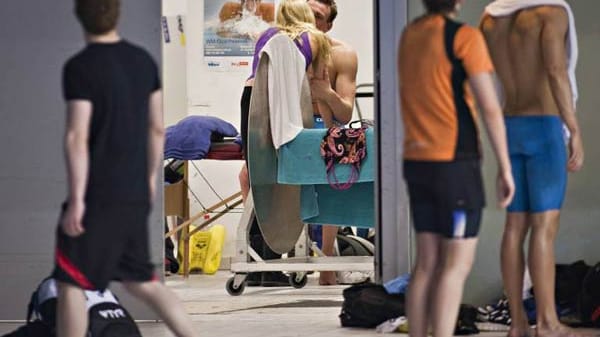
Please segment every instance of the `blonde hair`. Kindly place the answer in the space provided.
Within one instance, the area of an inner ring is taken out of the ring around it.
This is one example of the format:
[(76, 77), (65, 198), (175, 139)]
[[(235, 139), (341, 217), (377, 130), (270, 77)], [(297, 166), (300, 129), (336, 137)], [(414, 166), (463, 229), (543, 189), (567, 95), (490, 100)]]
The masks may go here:
[(305, 0), (282, 0), (277, 10), (276, 23), (279, 30), (294, 40), (299, 39), (302, 33), (307, 32), (312, 36), (318, 49), (318, 54), (313, 56), (315, 66), (326, 61), (330, 54), (331, 47), (328, 39), (325, 34), (320, 31), (316, 28), (314, 15), (310, 7)]

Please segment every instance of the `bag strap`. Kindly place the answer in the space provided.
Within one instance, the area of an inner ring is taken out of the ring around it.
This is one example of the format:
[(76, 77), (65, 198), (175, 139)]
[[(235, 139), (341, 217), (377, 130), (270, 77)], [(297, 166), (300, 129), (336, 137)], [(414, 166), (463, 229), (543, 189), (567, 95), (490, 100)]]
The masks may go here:
[(38, 306), (37, 300), (38, 296), (38, 289), (36, 289), (32, 294), (29, 302), (27, 310), (26, 321), (27, 323), (31, 322), (33, 315), (35, 309), (34, 308)]
[(28, 305), (27, 312), (27, 316), (26, 322), (31, 322), (31, 320), (38, 309), (40, 304), (39, 301), (39, 296), (40, 288), (44, 283), (52, 278), (53, 277), (49, 276), (45, 278), (44, 278), (37, 287), (35, 291), (32, 294)]
[(347, 181), (343, 183), (340, 183), (335, 172), (335, 165), (332, 165), (331, 170), (328, 170), (327, 175), (328, 182), (331, 187), (337, 190), (347, 190), (358, 180), (359, 174), (356, 164), (351, 164), (351, 172), (349, 177)]

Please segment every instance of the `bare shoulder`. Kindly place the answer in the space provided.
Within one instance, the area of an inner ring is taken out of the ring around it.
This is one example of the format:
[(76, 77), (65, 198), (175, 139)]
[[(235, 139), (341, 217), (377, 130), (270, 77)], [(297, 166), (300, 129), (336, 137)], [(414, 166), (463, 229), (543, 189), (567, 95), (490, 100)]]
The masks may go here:
[(564, 7), (558, 6), (541, 6), (534, 8), (535, 12), (538, 16), (540, 21), (543, 26), (561, 32), (566, 32), (569, 26), (569, 17)]
[(496, 19), (492, 16), (486, 13), (484, 13), (484, 14), (480, 21), (479, 27), (481, 31), (485, 34), (488, 34), (493, 31), (496, 26)]
[(557, 18), (568, 19), (568, 15), (566, 10), (564, 7), (556, 5), (545, 5), (543, 6), (539, 6), (532, 8), (532, 11), (536, 12), (536, 13), (545, 18)]
[(352, 53), (356, 54), (356, 50), (349, 44), (343, 41), (337, 39), (331, 38), (329, 38), (332, 48), (333, 51), (343, 53)]
[(341, 62), (356, 62), (357, 58), (357, 51), (349, 44), (337, 39), (330, 38), (331, 46), (332, 59), (334, 60), (334, 63)]
[(560, 26), (564, 26), (568, 25), (568, 16), (567, 12), (565, 8), (561, 6), (541, 6), (534, 9), (535, 13), (538, 14), (542, 21), (546, 24), (555, 24)]

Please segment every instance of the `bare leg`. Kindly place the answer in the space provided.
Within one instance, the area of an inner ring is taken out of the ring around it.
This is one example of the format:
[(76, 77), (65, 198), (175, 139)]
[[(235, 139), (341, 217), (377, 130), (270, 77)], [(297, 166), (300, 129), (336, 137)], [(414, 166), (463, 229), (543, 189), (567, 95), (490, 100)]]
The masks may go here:
[(473, 264), (478, 238), (469, 238), (467, 239), (443, 239), (441, 247), (440, 256), (441, 260), (437, 262), (441, 266), (435, 286), (432, 290), (433, 297), (430, 308), (433, 326), (433, 336), (438, 337), (453, 337), (463, 292), (464, 284)]
[(432, 280), (436, 278), (436, 275), (441, 238), (438, 234), (424, 232), (416, 234), (417, 244), (415, 264), (411, 276), (407, 297), (407, 315), (410, 322), (409, 327), (409, 335), (412, 337), (427, 337), (427, 332), (429, 325), (431, 296)]
[[(334, 246), (338, 230), (337, 226), (326, 225), (322, 225), (322, 249), (323, 253), (327, 256), (335, 256), (335, 251)], [(337, 283), (336, 273), (333, 271), (320, 271), (319, 284), (322, 285), (336, 285)]]
[(58, 298), (57, 306), (56, 333), (56, 337), (83, 337), (87, 335), (88, 323), (88, 317), (86, 305), (86, 298), (83, 290), (76, 286), (62, 282), (57, 282)]
[(501, 252), (501, 264), (504, 286), (508, 299), (511, 318), (511, 326), (507, 337), (529, 337), (531, 333), (526, 313), (524, 309), (522, 293), (525, 267), (525, 258), (523, 246), (527, 233), (529, 229), (527, 213), (521, 212), (507, 213), (506, 224), (502, 241)]
[(244, 203), (246, 201), (250, 188), (249, 174), (248, 172), (246, 164), (245, 163), (242, 167), (240, 172), (238, 176), (240, 186), (242, 194), (242, 199)]
[(175, 335), (179, 337), (193, 337), (197, 335), (193, 328), (192, 323), (188, 315), (185, 311), (181, 303), (173, 292), (161, 283), (156, 281), (150, 281), (148, 282), (124, 282), (123, 284), (130, 293), (143, 301), (151, 307), (161, 318)]
[(529, 247), (529, 264), (531, 276), (535, 291), (535, 296), (537, 313), (536, 317), (537, 321), (536, 334), (539, 337), (558, 337), (577, 336), (578, 334), (573, 330), (561, 324), (558, 319), (556, 312), (555, 299), (555, 254), (554, 247), (556, 235), (558, 230), (559, 216), (560, 214), (558, 210), (553, 210), (540, 213), (535, 213), (530, 215), (532, 230)]

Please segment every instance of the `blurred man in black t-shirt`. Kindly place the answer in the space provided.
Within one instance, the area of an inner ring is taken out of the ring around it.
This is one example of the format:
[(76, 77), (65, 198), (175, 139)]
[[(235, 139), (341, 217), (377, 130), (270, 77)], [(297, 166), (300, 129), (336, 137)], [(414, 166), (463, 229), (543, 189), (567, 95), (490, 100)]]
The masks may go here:
[(65, 151), (68, 179), (68, 197), (63, 207), (57, 232), (54, 278), (58, 281), (57, 337), (82, 337), (86, 335), (88, 315), (83, 290), (105, 290), (111, 280), (120, 280), (126, 289), (154, 309), (177, 336), (195, 336), (190, 319), (173, 293), (157, 280), (150, 259), (148, 241), (148, 217), (155, 192), (158, 169), (162, 158), (164, 135), (162, 116), (162, 95), (157, 65), (146, 51), (122, 39), (115, 30), (119, 12), (119, 0), (76, 0), (75, 12), (84, 29), (87, 46), (68, 60), (64, 67), (63, 78), (64, 97), (67, 104), (67, 119), (65, 139)]

